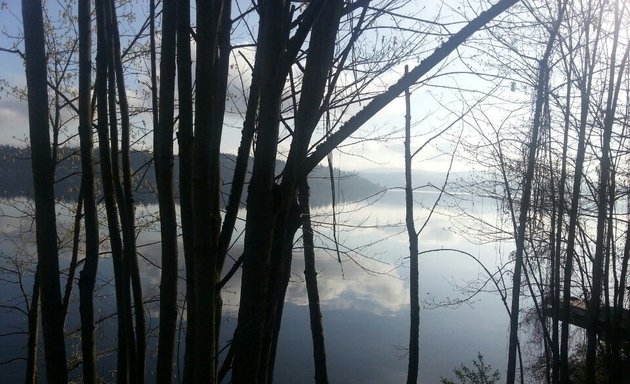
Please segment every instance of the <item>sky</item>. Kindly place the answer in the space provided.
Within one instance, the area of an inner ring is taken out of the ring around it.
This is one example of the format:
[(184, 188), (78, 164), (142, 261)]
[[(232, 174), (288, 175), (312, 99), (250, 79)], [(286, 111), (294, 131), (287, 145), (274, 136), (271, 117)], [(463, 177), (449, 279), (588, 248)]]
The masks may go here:
[[(434, 80), (422, 87), (414, 89), (411, 100), (414, 147), (418, 147), (428, 138), (449, 125), (453, 124), (444, 137), (436, 140), (418, 156), (414, 166), (420, 169), (446, 171), (450, 165), (452, 153), (460, 149), (453, 142), (463, 132), (467, 132), (465, 121), (457, 121), (458, 114), (468, 110), (478, 96), (473, 92), (453, 91), (453, 88), (484, 89), (490, 85), (476, 76), (452, 73)], [(347, 170), (402, 169), (404, 162), (403, 132), (405, 111), (403, 98), (399, 97), (361, 128), (348, 142), (357, 142), (351, 146), (344, 146), (332, 154), (335, 165)], [(23, 63), (17, 54), (0, 51), (1, 69), (0, 76), (0, 144), (25, 145), (28, 134), (27, 106), (24, 100), (17, 99), (7, 91), (11, 86), (23, 88), (25, 84)], [(0, 49), (13, 49), (19, 40), (11, 36), (19, 36), (21, 32), (21, 13), (20, 0), (1, 0), (0, 5)], [(227, 114), (222, 147), (223, 152), (235, 153), (240, 139), (241, 120), (238, 114)], [(146, 89), (141, 82), (147, 79), (140, 78), (139, 83), (128, 85), (131, 105), (141, 106), (146, 103)], [(380, 78), (378, 82), (384, 86), (392, 83), (403, 74), (405, 64), (401, 63)], [(434, 1), (415, 0), (410, 3), (414, 10), (423, 8), (423, 15), (437, 12)], [(453, 164), (453, 170), (469, 170), (473, 165), (465, 159), (456, 158)], [(147, 10), (140, 7), (141, 2), (134, 1), (137, 16), (131, 25), (141, 23)], [(452, 57), (444, 70), (454, 72), (466, 69)], [(441, 10), (447, 20), (457, 20), (457, 16), (446, 6)], [(150, 134), (139, 141), (137, 147), (148, 148), (151, 142)], [(237, 30), (234, 36), (246, 44), (248, 35), (242, 30)], [(135, 121), (139, 125), (144, 124), (150, 127), (150, 116), (146, 114)], [(254, 53), (245, 51), (245, 55), (253, 59)], [(76, 122), (70, 122), (69, 129), (75, 129)], [(280, 151), (286, 151), (287, 145), (281, 144)], [(450, 29), (458, 30), (461, 26), (457, 24)], [(432, 48), (422, 54), (428, 56)], [(457, 4), (456, 0), (445, 3)], [(228, 108), (235, 107), (228, 102)], [(372, 140), (364, 140), (365, 135)], [(239, 66), (244, 67), (242, 60)]]
[[(24, 70), (22, 60), (15, 54), (0, 51), (0, 61), (1, 65), (0, 76), (0, 144), (9, 144), (18, 145), (24, 140), (28, 133), (28, 120), (26, 103), (7, 94), (7, 88), (14, 86), (25, 87)], [(21, 11), (20, 0), (1, 0), (0, 5), (0, 48), (14, 49), (14, 41), (9, 37), (19, 35), (21, 30)]]

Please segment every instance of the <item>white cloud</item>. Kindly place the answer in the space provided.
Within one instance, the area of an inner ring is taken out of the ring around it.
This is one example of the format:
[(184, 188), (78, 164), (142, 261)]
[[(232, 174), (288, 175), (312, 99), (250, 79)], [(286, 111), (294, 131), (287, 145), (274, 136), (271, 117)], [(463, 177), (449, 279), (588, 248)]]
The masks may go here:
[(17, 102), (7, 98), (3, 98), (0, 102), (0, 144), (18, 145), (22, 143), (24, 139), (28, 136), (28, 113), (26, 103)]

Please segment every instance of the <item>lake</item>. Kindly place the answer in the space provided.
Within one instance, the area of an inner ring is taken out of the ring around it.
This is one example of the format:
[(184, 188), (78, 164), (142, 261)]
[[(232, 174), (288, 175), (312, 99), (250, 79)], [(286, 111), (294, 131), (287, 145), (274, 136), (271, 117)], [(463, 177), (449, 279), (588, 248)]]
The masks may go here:
[[(342, 262), (340, 266), (332, 240), (332, 207), (313, 207), (313, 220), (316, 225), (316, 264), (323, 319), (330, 383), (402, 383), (406, 378), (409, 323), (408, 243), (404, 225), (404, 192), (395, 190), (365, 201), (337, 206), (337, 232)], [(482, 286), (488, 275), (474, 259), (462, 253), (442, 249), (456, 249), (470, 253), (493, 271), (513, 248), (511, 243), (471, 241), (469, 231), (479, 228), (479, 223), (461, 213), (462, 208), (491, 223), (499, 222), (493, 201), (468, 195), (445, 196), (420, 236), (420, 251), (439, 250), (420, 255), (420, 293), (422, 302), (420, 336), (420, 379), (422, 383), (438, 383), (441, 376), (452, 377), (452, 369), (463, 363), (469, 365), (478, 352), (482, 352), (485, 361), (505, 375), (509, 317), (493, 285)], [(294, 253), (293, 272), (287, 294), (275, 371), (276, 384), (313, 382), (314, 372), (301, 244), (298, 239)], [(26, 260), (33, 260), (32, 229), (30, 218), (20, 218), (20, 212), (2, 201), (2, 267), (24, 269), (23, 287), (29, 292), (32, 284)], [(138, 206), (137, 216), (147, 229), (138, 238), (144, 292), (147, 298), (155, 297), (159, 286), (159, 247), (154, 215), (157, 206)], [(17, 332), (26, 328), (25, 317), (6, 305), (23, 306), (16, 277), (3, 270), (0, 285), (3, 308), (0, 316), (2, 333)], [(98, 316), (105, 318), (113, 312), (114, 304), (111, 258), (104, 256), (99, 266)], [(230, 338), (236, 322), (240, 283), (236, 279), (225, 287), (223, 297), (225, 306), (222, 327), (223, 342)], [(0, 342), (0, 361), (24, 355), (25, 335), (13, 334)], [(417, 228), (421, 227), (437, 194), (419, 190), (415, 195)], [(23, 361), (0, 365), (0, 376), (12, 382), (22, 380)], [(115, 320), (109, 319), (99, 324), (99, 349), (113, 347), (111, 332)], [(150, 317), (150, 343), (156, 343), (157, 305), (153, 300), (147, 304)], [(78, 327), (78, 307), (74, 302), (65, 328), (71, 332)], [(104, 376), (113, 369), (111, 354), (105, 354), (98, 367)], [(60, 226), (67, 227), (72, 223), (67, 208), (59, 207)], [(69, 338), (69, 353), (75, 352), (79, 333), (73, 333)], [(240, 246), (237, 240), (231, 256), (238, 257)], [(62, 253), (62, 267), (67, 265), (68, 251)], [(13, 204), (29, 205), (25, 199), (16, 199)], [(481, 291), (468, 301), (464, 299), (477, 290)], [(154, 357), (150, 357), (146, 367), (152, 367)], [(73, 376), (81, 374), (77, 368)]]

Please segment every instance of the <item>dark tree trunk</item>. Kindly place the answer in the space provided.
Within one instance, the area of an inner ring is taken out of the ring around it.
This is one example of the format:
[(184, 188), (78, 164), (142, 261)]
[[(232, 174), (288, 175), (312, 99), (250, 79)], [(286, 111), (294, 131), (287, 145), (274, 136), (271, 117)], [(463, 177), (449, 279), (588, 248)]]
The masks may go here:
[[(124, 254), (126, 274), (130, 276), (133, 298), (136, 329), (135, 330), (135, 352), (132, 356), (133, 370), (130, 374), (132, 382), (139, 384), (144, 383), (144, 373), (146, 349), (146, 343), (145, 339), (146, 329), (144, 313), (144, 304), (136, 249), (135, 212), (131, 172), (130, 149), (130, 128), (129, 109), (122, 62), (120, 38), (117, 19), (115, 2), (110, 0), (111, 27), (112, 33), (114, 66), (110, 69), (116, 73), (116, 85), (118, 94), (121, 119), (121, 149), (122, 171), (122, 201), (120, 205), (120, 214), (123, 234), (124, 248)], [(130, 321), (131, 327), (131, 334), (133, 337), (133, 325)]]
[(176, 32), (176, 3), (171, 0), (164, 0), (162, 14), (162, 49), (160, 67), (160, 98), (158, 130), (154, 134), (154, 157), (155, 161), (161, 232), (162, 271), (160, 289), (160, 325), (156, 371), (156, 383), (170, 383), (173, 375), (173, 363), (177, 314), (177, 285), (178, 271), (177, 226), (173, 186), (173, 132), (174, 110)]
[(538, 75), (536, 82), (537, 86), (533, 123), (528, 151), (527, 164), (521, 198), (516, 241), (515, 262), (513, 275), (512, 298), (510, 317), (510, 330), (508, 352), (507, 384), (514, 384), (516, 376), (516, 357), (518, 341), (518, 332), (520, 304), (521, 274), (524, 265), (525, 235), (530, 207), (531, 194), (535, 168), (539, 133), (542, 123), (543, 108), (547, 97), (550, 67), (549, 69), (549, 61), (553, 48), (564, 14), (566, 3), (559, 10), (558, 17), (550, 33), (543, 56), (539, 62)]
[(105, 0), (100, 0), (96, 3), (97, 41), (96, 74), (95, 87), (97, 106), (97, 128), (99, 140), (99, 150), (101, 175), (113, 264), (116, 293), (117, 321), (118, 338), (117, 343), (118, 350), (117, 359), (117, 383), (128, 383), (130, 376), (130, 359), (133, 352), (132, 337), (129, 325), (131, 321), (129, 300), (128, 277), (124, 267), (123, 244), (120, 234), (120, 227), (116, 199), (115, 182), (112, 167), (112, 155), (109, 148), (108, 115), (108, 63), (111, 58), (111, 41), (109, 33), (108, 12), (109, 2)]
[(619, 72), (615, 73), (616, 56), (619, 36), (621, 19), (619, 15), (619, 9), (617, 3), (614, 39), (610, 59), (610, 73), (606, 109), (603, 130), (602, 145), (600, 161), (600, 176), (597, 203), (598, 208), (596, 246), (593, 263), (592, 276), (592, 288), (589, 306), (587, 333), (586, 376), (586, 382), (590, 384), (596, 383), (596, 365), (597, 339), (602, 291), (604, 275), (603, 270), (606, 252), (606, 229), (608, 202), (608, 190), (610, 186), (611, 164), (610, 144), (619, 92), (622, 84), (623, 74), (630, 50), (628, 47), (619, 66)]
[[(553, 270), (553, 279), (552, 316), (552, 348), (553, 360), (552, 383), (556, 384), (560, 382), (561, 367), (560, 352), (560, 313), (561, 293), (562, 287), (560, 273), (562, 261), (561, 257), (564, 222), (566, 198), (565, 199), (567, 175), (567, 161), (568, 141), (571, 117), (569, 108), (567, 106), (564, 117), (564, 131), (563, 140), (560, 178), (558, 182), (559, 189), (556, 204), (558, 208), (555, 227), (556, 231)], [(566, 96), (566, 106), (571, 105), (572, 89), (572, 74), (571, 65), (567, 65), (568, 71), (567, 91)]]
[(83, 190), (80, 188), (78, 193), (76, 210), (74, 218), (74, 222), (72, 246), (72, 253), (68, 269), (68, 275), (62, 300), (65, 319), (68, 315), (68, 309), (72, 293), (78, 260), (79, 246), (81, 236), (81, 221), (83, 217)]
[(230, 2), (225, 0), (197, 1), (197, 46), (195, 132), (193, 151), (192, 199), (193, 203), (193, 265), (195, 324), (204, 324), (194, 328), (195, 336), (193, 359), (193, 382), (212, 382), (216, 381), (218, 324), (217, 319), (219, 295), (216, 286), (219, 280), (216, 254), (221, 222), (220, 211), (220, 149), (228, 68), (229, 40), (225, 42), (225, 36), (229, 36), (230, 26), (229, 22)]
[(261, 82), (260, 105), (257, 128), (256, 151), (247, 201), (247, 209), (241, 293), (237, 328), (234, 341), (234, 359), (232, 380), (235, 384), (256, 382), (260, 373), (264, 335), (267, 324), (266, 313), (267, 293), (270, 288), (269, 278), (270, 274), (272, 245), (278, 212), (274, 203), (274, 183), (280, 104), (285, 77), (281, 75), (278, 63), (285, 49), (288, 24), (287, 17), (287, 4), (282, 0), (267, 0), (260, 3), (260, 18), (257, 63), (261, 68)]
[[(413, 203), (412, 165), (411, 142), (411, 120), (410, 93), (408, 89), (405, 92), (405, 104), (406, 108), (405, 123), (405, 193), (406, 225), (409, 244), (410, 266), (410, 325), (409, 348), (409, 359), (407, 377), (407, 384), (417, 383), (418, 379), (419, 359), (419, 333), (420, 317), (419, 294), (419, 276), (418, 253), (418, 234), (415, 229)], [(405, 65), (405, 74), (409, 68)]]
[(41, 291), (41, 314), (43, 327), (44, 353), (46, 365), (46, 374), (48, 383), (67, 383), (67, 370), (64, 331), (64, 319), (59, 276), (59, 267), (56, 224), (54, 185), (54, 164), (51, 154), (50, 136), (48, 120), (47, 67), (42, 7), (41, 0), (23, 1), (22, 5), (28, 98), (29, 129), (31, 149), (36, 220), (36, 237), (38, 261), (38, 269)]
[(94, 383), (96, 379), (94, 333), (94, 315), (93, 298), (95, 286), (99, 252), (99, 235), (97, 211), (95, 196), (93, 162), (93, 137), (91, 95), (91, 76), (92, 72), (91, 49), (91, 1), (83, 0), (79, 2), (79, 135), (80, 139), (82, 176), (81, 181), (81, 195), (85, 213), (85, 237), (86, 245), (84, 266), (79, 280), (82, 342), (82, 351), (84, 358), (84, 379), (86, 383)]
[(28, 329), (27, 354), (25, 376), (25, 384), (37, 384), (39, 381), (39, 377), (37, 367), (37, 350), (39, 334), (40, 306), (40, 293), (39, 274), (36, 270), (34, 278), (33, 290), (30, 307), (28, 313)]
[(177, 29), (176, 33), (177, 55), (177, 73), (179, 104), (179, 130), (177, 135), (179, 147), (179, 179), (181, 222), (185, 265), (186, 285), (186, 314), (187, 312), (183, 377), (184, 383), (190, 383), (192, 379), (194, 346), (196, 333), (195, 328), (195, 310), (193, 249), (193, 218), (192, 181), (193, 121), (193, 114), (190, 35), (190, 4), (189, 0), (176, 1)]
[(299, 202), (301, 214), (303, 237), (305, 270), (304, 270), (309, 306), (310, 324), (313, 347), (313, 354), (315, 369), (315, 384), (328, 384), (328, 379), (323, 325), (317, 281), (317, 272), (315, 266), (315, 256), (312, 225), (311, 224), (309, 194), (309, 188), (307, 182), (303, 182), (300, 186), (299, 191)]
[(629, 221), (626, 228), (626, 235), (621, 264), (622, 262), (619, 279), (618, 290), (614, 304), (613, 317), (611, 326), (612, 352), (612, 358), (615, 363), (611, 377), (611, 382), (620, 381), (623, 376), (623, 363), (621, 359), (621, 343), (618, 337), (621, 333), (622, 317), (624, 309), (625, 294), (627, 281), (628, 266), (628, 262), (630, 258), (630, 221)]
[[(580, 123), (578, 135), (578, 144), (576, 152), (575, 169), (572, 189), (570, 210), (568, 211), (569, 221), (566, 244), (566, 258), (564, 268), (563, 289), (562, 300), (563, 306), (560, 316), (561, 323), (560, 346), (560, 378), (562, 384), (570, 384), (569, 357), (569, 340), (570, 302), (572, 286), (573, 265), (575, 258), (576, 233), (578, 228), (578, 213), (580, 206), (581, 187), (584, 165), (586, 146), (586, 133), (590, 108), (590, 100), (592, 79), (594, 71), (589, 48), (586, 43), (582, 77), (578, 81), (581, 101), (580, 110)], [(589, 43), (589, 31), (587, 27), (585, 39)]]
[(296, 232), (299, 227), (299, 212), (295, 203), (293, 204), (286, 221), (286, 225), (276, 225), (273, 241), (272, 256), (270, 271), (270, 285), (267, 297), (266, 327), (263, 339), (261, 357), (261, 364), (258, 383), (272, 383), (276, 353), (284, 306), (284, 300), (291, 273), (293, 241)]
[(296, 165), (304, 161), (312, 134), (321, 116), (321, 105), (328, 75), (331, 67), (342, 2), (338, 1), (329, 1), (322, 5), (319, 15), (314, 19), (304, 73), (299, 107), (296, 112), (294, 137), (283, 175), (282, 185), (274, 191), (274, 201), (280, 202), (277, 207), (278, 217), (272, 246), (270, 276), (271, 284), (268, 295), (268, 302), (271, 308), (266, 318), (267, 324), (263, 343), (260, 379), (272, 383), (275, 358), (282, 317), (284, 300), (291, 270), (293, 241), (295, 233), (300, 225), (300, 211), (295, 201), (298, 183), (295, 177)]

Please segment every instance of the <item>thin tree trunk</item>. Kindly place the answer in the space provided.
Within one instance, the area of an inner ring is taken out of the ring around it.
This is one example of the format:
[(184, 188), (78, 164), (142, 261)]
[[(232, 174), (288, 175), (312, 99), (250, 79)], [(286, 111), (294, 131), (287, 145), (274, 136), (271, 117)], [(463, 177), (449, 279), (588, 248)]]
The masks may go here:
[(539, 62), (539, 66), (533, 123), (527, 158), (527, 166), (525, 174), (520, 206), (516, 241), (515, 262), (513, 275), (512, 296), (508, 353), (507, 384), (514, 384), (516, 376), (516, 356), (518, 340), (518, 332), (520, 303), (521, 275), (524, 263), (525, 235), (530, 206), (531, 193), (535, 167), (539, 133), (541, 125), (544, 103), (548, 89), (549, 71), (549, 59), (563, 16), (566, 5), (563, 5), (553, 30), (550, 34), (543, 57)]
[(43, 17), (41, 0), (22, 0), (22, 9), (26, 63), (26, 75), (28, 96), (29, 132), (30, 137), (36, 218), (36, 237), (38, 261), (38, 271), (41, 287), (41, 305), (46, 373), (48, 383), (67, 383), (67, 367), (64, 334), (64, 320), (59, 271), (54, 188), (54, 164), (51, 155), (50, 135), (48, 119), (47, 69)]
[(570, 110), (572, 91), (572, 65), (566, 65), (567, 71), (567, 80), (566, 109), (564, 117), (564, 129), (561, 166), (561, 173), (559, 183), (558, 199), (556, 202), (558, 209), (556, 220), (555, 256), (554, 267), (552, 272), (554, 276), (554, 288), (552, 302), (552, 320), (553, 324), (552, 333), (553, 363), (552, 383), (556, 384), (560, 382), (561, 372), (560, 345), (560, 314), (561, 282), (560, 273), (563, 231), (563, 227), (566, 201), (565, 196), (567, 176), (567, 162), (568, 140), (571, 119)]
[[(410, 269), (410, 325), (409, 348), (409, 357), (407, 377), (407, 384), (418, 383), (419, 355), (419, 329), (420, 321), (419, 288), (418, 237), (415, 227), (413, 209), (413, 197), (411, 139), (411, 118), (410, 95), (409, 88), (405, 92), (405, 104), (406, 108), (405, 123), (405, 140), (404, 144), (405, 148), (405, 201), (406, 223), (409, 245)], [(408, 67), (405, 65), (405, 74), (408, 74)]]
[(570, 303), (572, 284), (573, 264), (575, 260), (575, 251), (576, 233), (578, 225), (578, 212), (580, 205), (581, 187), (584, 165), (586, 146), (586, 131), (590, 109), (589, 105), (594, 67), (594, 59), (591, 63), (591, 54), (588, 42), (590, 37), (589, 28), (586, 28), (585, 35), (585, 49), (583, 73), (579, 83), (581, 101), (580, 112), (580, 124), (578, 136), (578, 145), (576, 153), (575, 168), (570, 209), (568, 213), (569, 222), (566, 245), (566, 257), (564, 269), (564, 274), (561, 319), (560, 352), (560, 378), (562, 384), (570, 384), (569, 359), (569, 337)]
[(110, 7), (114, 65), (112, 69), (116, 74), (116, 85), (118, 94), (121, 119), (121, 148), (123, 201), (120, 207), (120, 213), (123, 233), (125, 268), (130, 277), (134, 304), (134, 312), (136, 325), (135, 334), (135, 352), (133, 356), (133, 364), (132, 381), (138, 384), (144, 383), (144, 373), (146, 349), (146, 342), (145, 338), (146, 330), (144, 311), (144, 306), (138, 261), (136, 252), (135, 215), (130, 155), (130, 130), (129, 109), (122, 62), (120, 38), (115, 5), (114, 1), (110, 1)]
[(108, 70), (107, 74), (108, 80), (108, 95), (110, 139), (109, 141), (112, 182), (115, 195), (115, 200), (118, 208), (114, 214), (119, 215), (120, 225), (122, 232), (122, 253), (118, 267), (118, 282), (122, 298), (123, 304), (119, 311), (123, 329), (123, 334), (126, 339), (126, 353), (119, 356), (119, 363), (125, 365), (124, 374), (118, 376), (118, 381), (134, 383), (136, 377), (134, 372), (137, 366), (136, 361), (136, 344), (134, 334), (133, 318), (131, 310), (129, 252), (128, 248), (130, 243), (127, 232), (129, 224), (125, 216), (126, 206), (126, 199), (121, 181), (119, 155), (121, 151), (119, 145), (119, 135), (117, 109), (120, 104), (121, 122), (124, 120), (122, 96), (117, 104), (116, 92), (118, 76), (115, 61), (116, 50), (114, 36), (117, 30), (117, 26), (111, 2), (107, 0), (104, 4), (104, 11), (106, 23), (106, 35), (108, 46)]
[(80, 139), (82, 176), (81, 181), (81, 195), (85, 213), (85, 235), (86, 240), (85, 261), (83, 269), (80, 274), (79, 283), (82, 343), (82, 351), (84, 358), (84, 379), (86, 383), (96, 383), (94, 332), (94, 309), (93, 298), (96, 280), (99, 252), (99, 235), (98, 222), (94, 183), (93, 156), (92, 112), (91, 101), (91, 76), (92, 72), (91, 53), (91, 41), (92, 37), (91, 26), (91, 1), (83, 0), (79, 2), (79, 135)]
[(108, 227), (113, 264), (116, 294), (117, 322), (118, 341), (117, 370), (117, 383), (128, 383), (130, 375), (130, 357), (133, 351), (129, 340), (133, 340), (128, 325), (130, 321), (129, 304), (129, 292), (127, 287), (128, 275), (124, 270), (123, 243), (120, 234), (120, 225), (118, 219), (118, 211), (112, 165), (112, 156), (109, 145), (108, 118), (108, 107), (107, 103), (108, 95), (108, 61), (111, 57), (111, 51), (109, 31), (107, 17), (109, 2), (105, 0), (100, 0), (96, 3), (97, 41), (96, 73), (95, 88), (97, 103), (97, 128), (99, 140), (99, 148), (101, 175)]
[(302, 225), (303, 237), (305, 270), (304, 270), (309, 306), (310, 324), (313, 346), (313, 355), (315, 367), (315, 380), (316, 384), (328, 384), (328, 379), (323, 326), (317, 280), (317, 272), (315, 266), (315, 257), (312, 225), (311, 220), (309, 196), (309, 187), (307, 182), (303, 182), (300, 186), (299, 197), (299, 203), (302, 214)]
[[(610, 142), (619, 93), (630, 48), (627, 48), (619, 67), (619, 73), (615, 74), (617, 47), (619, 37), (621, 18), (619, 14), (619, 5), (616, 4), (614, 40), (610, 60), (610, 76), (608, 84), (608, 97), (602, 137), (602, 151), (600, 159), (600, 176), (597, 202), (598, 212), (596, 247), (593, 263), (592, 282), (592, 288), (588, 314), (586, 368), (586, 383), (596, 383), (596, 362), (597, 340), (603, 280), (603, 267), (606, 250), (605, 249), (606, 233), (605, 228), (607, 220), (608, 192), (611, 171)], [(617, 75), (617, 79), (615, 84), (615, 75)]]
[(192, 379), (195, 336), (195, 309), (196, 299), (194, 293), (193, 236), (192, 172), (193, 166), (192, 160), (193, 142), (193, 114), (190, 35), (190, 5), (189, 0), (176, 1), (177, 30), (176, 34), (177, 44), (177, 73), (179, 104), (179, 130), (177, 135), (179, 147), (179, 180), (181, 220), (186, 280), (186, 328), (183, 379), (183, 383), (190, 383)]
[(70, 261), (68, 275), (62, 300), (64, 311), (64, 317), (67, 318), (68, 314), (68, 309), (71, 297), (77, 265), (80, 241), (81, 223), (83, 216), (83, 189), (80, 187), (77, 200), (77, 206), (75, 214), (73, 232), (73, 238), (72, 255)]
[(164, 0), (162, 14), (162, 49), (160, 67), (160, 112), (158, 129), (154, 134), (154, 154), (156, 173), (160, 220), (162, 262), (160, 292), (160, 324), (156, 373), (156, 383), (170, 383), (173, 376), (173, 362), (177, 316), (177, 285), (178, 271), (177, 226), (173, 186), (173, 132), (174, 110), (176, 31), (176, 3), (171, 0)]
[(622, 262), (619, 280), (617, 299), (614, 304), (614, 310), (612, 322), (612, 332), (611, 336), (612, 342), (612, 357), (615, 363), (614, 369), (612, 373), (611, 380), (613, 382), (621, 380), (623, 373), (623, 364), (621, 360), (621, 348), (618, 336), (621, 332), (622, 318), (624, 307), (625, 294), (628, 268), (628, 262), (630, 258), (630, 222), (629, 220), (626, 229), (626, 236), (622, 258)]
[(39, 381), (39, 377), (37, 367), (37, 350), (39, 334), (40, 294), (39, 274), (36, 270), (34, 278), (32, 298), (28, 314), (28, 329), (27, 352), (25, 382), (27, 384), (37, 384)]

